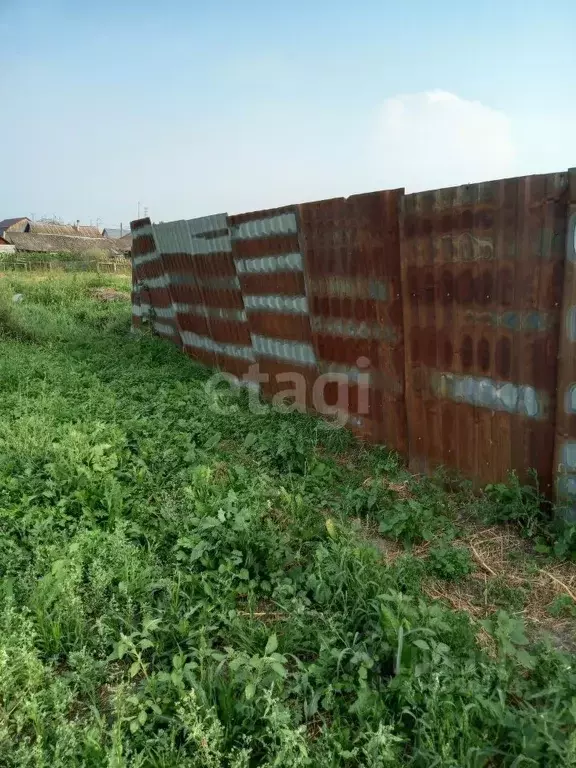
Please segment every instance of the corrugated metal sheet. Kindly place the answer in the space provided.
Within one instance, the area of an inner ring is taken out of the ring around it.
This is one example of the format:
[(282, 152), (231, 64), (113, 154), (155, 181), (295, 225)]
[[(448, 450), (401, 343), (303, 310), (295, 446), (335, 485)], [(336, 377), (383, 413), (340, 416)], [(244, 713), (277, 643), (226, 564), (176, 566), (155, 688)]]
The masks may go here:
[(307, 390), (293, 393), (300, 405), (321, 410), (312, 394), (320, 387), (327, 406), (342, 409), (342, 387), (346, 389), (350, 427), (371, 440), (385, 443), (409, 457), (412, 470), (427, 473), (440, 466), (455, 470), (480, 484), (505, 479), (511, 469), (524, 478), (531, 467), (538, 471), (542, 490), (550, 494), (555, 483), (559, 497), (576, 509), (576, 174), (572, 172), (494, 181), (409, 195), (398, 189), (232, 216), (224, 214), (155, 226), (147, 218), (133, 223), (133, 320), (136, 327), (147, 318), (160, 334), (182, 345), (190, 355), (242, 378), (257, 365), (270, 379), (262, 385), (262, 394), (273, 398), (300, 374)]
[(569, 170), (566, 218), (565, 261), (561, 321), (559, 325), (559, 359), (554, 466), (557, 498), (566, 508), (566, 516), (576, 523), (576, 335), (575, 331), (576, 305), (576, 168)]
[[(376, 442), (384, 442), (405, 454), (407, 447), (407, 429), (403, 395), (404, 385), (404, 364), (398, 211), (402, 190), (379, 192), (300, 205), (306, 261), (307, 289), (316, 354), (321, 364), (337, 365), (356, 370), (361, 366), (365, 376), (370, 375), (370, 390), (368, 398), (362, 397), (357, 382), (351, 381), (348, 394), (349, 409), (356, 415), (355, 426), (359, 433)], [(334, 399), (339, 395), (336, 383), (332, 386)]]
[(457, 469), (480, 484), (505, 478), (511, 469), (524, 476), (529, 466), (538, 469), (544, 488), (550, 490), (557, 359), (557, 335), (563, 268), (566, 174), (553, 174), (496, 181), (404, 196), (403, 204), (402, 255), (407, 382), (407, 410), (409, 415), (410, 463), (413, 471), (426, 472), (438, 466)]
[[(149, 304), (153, 307), (160, 307), (165, 316), (170, 308), (178, 337), (187, 353), (208, 365), (216, 366), (236, 376), (242, 375), (253, 360), (249, 328), (233, 259), (226, 213), (201, 218), (153, 225), (147, 220), (141, 220), (132, 224), (134, 238), (132, 250), (134, 268), (137, 276), (136, 301), (133, 316), (136, 325), (140, 323)], [(146, 301), (142, 297), (143, 288), (146, 292)]]
[(304, 277), (304, 266), (299, 237), (299, 223), (295, 206), (237, 215), (229, 218), (236, 272), (239, 278), (254, 351), (259, 371), (269, 378), (261, 383), (263, 394), (270, 398), (292, 389), (291, 374), (297, 374), (306, 385), (295, 389), (296, 403), (303, 408), (312, 408), (312, 391), (316, 361), (313, 348)]

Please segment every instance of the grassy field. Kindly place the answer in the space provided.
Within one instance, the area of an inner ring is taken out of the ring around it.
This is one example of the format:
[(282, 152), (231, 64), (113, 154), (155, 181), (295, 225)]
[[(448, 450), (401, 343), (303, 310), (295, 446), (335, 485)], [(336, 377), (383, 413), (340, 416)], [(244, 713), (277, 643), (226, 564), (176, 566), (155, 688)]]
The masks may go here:
[(3, 277), (0, 284), (0, 766), (206, 768), (385, 767), (576, 766), (575, 583), (573, 529), (556, 530), (541, 512), (536, 494), (513, 482), (474, 497), (463, 487), (447, 493), (440, 481), (411, 478), (393, 453), (357, 444), (347, 431), (325, 430), (315, 419), (298, 415), (253, 415), (241, 404), (232, 415), (219, 415), (204, 384), (209, 374), (165, 341), (130, 331), (129, 279), (98, 274), (46, 278)]

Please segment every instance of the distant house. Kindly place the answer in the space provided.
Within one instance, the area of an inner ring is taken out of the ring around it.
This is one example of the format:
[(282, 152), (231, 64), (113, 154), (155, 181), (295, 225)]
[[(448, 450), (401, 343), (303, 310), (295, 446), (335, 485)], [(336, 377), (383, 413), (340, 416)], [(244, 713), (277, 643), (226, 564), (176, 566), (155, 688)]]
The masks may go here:
[(27, 227), (32, 221), (26, 217), (18, 217), (16, 218), (10, 218), (0, 221), (0, 237), (4, 237), (5, 233), (10, 231), (17, 232), (25, 232)]
[(15, 253), (15, 246), (9, 243), (4, 238), (0, 237), (0, 255), (8, 253)]
[(69, 225), (39, 222), (30, 222), (24, 231), (32, 234), (57, 235), (76, 237), (101, 238), (102, 234), (97, 227), (81, 225), (77, 224), (73, 225)]
[(115, 241), (120, 251), (125, 254), (129, 254), (131, 250), (132, 246), (132, 234), (127, 232), (123, 237), (119, 238)]
[(105, 238), (100, 235), (96, 237), (88, 237), (79, 235), (76, 231), (75, 235), (38, 232), (7, 232), (5, 239), (16, 248), (17, 252), (32, 252), (52, 254), (65, 253), (84, 254), (91, 251), (96, 252), (107, 252), (114, 256), (122, 253), (122, 249), (118, 247), (118, 241)]

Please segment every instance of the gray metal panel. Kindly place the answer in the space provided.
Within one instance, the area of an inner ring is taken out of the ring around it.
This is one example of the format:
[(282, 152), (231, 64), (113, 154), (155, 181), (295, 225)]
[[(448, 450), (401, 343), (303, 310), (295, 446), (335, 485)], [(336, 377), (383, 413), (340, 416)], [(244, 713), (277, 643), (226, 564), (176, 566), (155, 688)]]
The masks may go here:
[(316, 365), (316, 358), (313, 346), (310, 344), (276, 339), (255, 334), (251, 334), (254, 351), (262, 356), (267, 357), (294, 362), (305, 365)]
[(249, 239), (279, 235), (297, 234), (298, 230), (296, 216), (294, 212), (275, 215), (259, 219), (254, 219), (241, 223), (232, 229), (232, 237), (235, 239)]

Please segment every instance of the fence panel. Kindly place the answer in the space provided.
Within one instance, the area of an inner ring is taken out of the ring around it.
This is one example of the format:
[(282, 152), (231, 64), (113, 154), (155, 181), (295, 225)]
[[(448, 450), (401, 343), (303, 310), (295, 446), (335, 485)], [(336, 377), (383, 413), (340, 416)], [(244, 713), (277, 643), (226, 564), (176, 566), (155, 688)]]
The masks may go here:
[[(576, 506), (576, 243), (576, 184), (575, 171), (494, 181), (406, 195), (399, 189), (226, 217), (226, 214), (153, 226), (148, 218), (133, 223), (133, 322), (136, 327), (148, 314), (157, 332), (183, 345), (189, 355), (243, 378), (258, 362), (266, 398), (288, 390), (300, 404), (326, 413), (342, 405), (340, 384), (319, 382), (322, 374), (344, 374), (351, 426), (368, 440), (383, 442), (409, 456), (412, 470), (427, 473), (439, 466), (460, 471), (480, 485), (505, 479), (512, 469), (524, 479), (529, 468), (537, 469), (543, 491), (550, 494), (556, 482), (559, 497)], [(315, 389), (326, 397), (318, 403), (312, 398)]]
[(223, 213), (211, 216), (154, 226), (156, 238), (160, 244), (165, 272), (170, 276), (170, 288), (177, 327), (184, 347), (187, 353), (208, 365), (216, 367), (238, 377), (243, 375), (253, 358), (250, 338), (245, 316), (240, 288), (233, 262), (227, 215)]
[(567, 217), (566, 257), (560, 333), (560, 344), (557, 409), (555, 459), (556, 487), (558, 501), (565, 507), (566, 516), (576, 523), (576, 168), (569, 170)]
[(510, 469), (524, 476), (529, 467), (537, 468), (545, 490), (549, 492), (552, 480), (551, 456), (553, 452), (559, 306), (562, 281), (566, 174), (555, 174), (504, 180), (409, 195), (404, 197), (402, 224), (402, 262), (405, 328), (407, 337), (406, 392), (410, 442), (410, 466), (414, 471), (427, 472), (437, 466), (454, 467), (480, 484), (505, 478)]
[(132, 322), (134, 327), (140, 327), (144, 321), (150, 319), (159, 311), (171, 309), (171, 302), (166, 283), (161, 259), (157, 249), (150, 218), (144, 218), (132, 222), (131, 227), (133, 234), (132, 259), (133, 271), (132, 306)]
[[(314, 346), (320, 372), (328, 374), (343, 373), (348, 379), (346, 409), (351, 412), (350, 426), (363, 436), (375, 442), (383, 442), (404, 453), (408, 444), (404, 400), (404, 363), (398, 210), (402, 191), (397, 190), (322, 201), (300, 205), (300, 211)], [(326, 386), (328, 405), (331, 397), (339, 403), (338, 384)]]
[(303, 259), (300, 247), (297, 211), (295, 207), (284, 207), (233, 216), (229, 218), (235, 266), (242, 292), (243, 300), (251, 335), (253, 351), (262, 377), (261, 391), (269, 399), (282, 392), (288, 393), (300, 407), (311, 408), (311, 394), (317, 371), (310, 326), (303, 268)]

